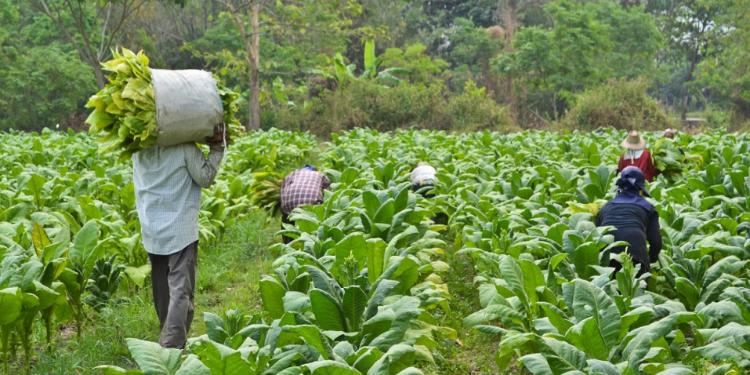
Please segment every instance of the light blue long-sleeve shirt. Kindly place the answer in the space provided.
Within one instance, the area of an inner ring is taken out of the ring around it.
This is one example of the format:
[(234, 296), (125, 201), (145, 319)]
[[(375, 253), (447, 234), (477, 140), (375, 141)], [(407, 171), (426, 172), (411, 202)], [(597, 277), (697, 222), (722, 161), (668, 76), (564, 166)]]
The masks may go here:
[(142, 242), (147, 252), (156, 255), (168, 255), (178, 252), (199, 238), (198, 217), (200, 206), (201, 188), (209, 187), (213, 182), (223, 155), (223, 149), (219, 147), (212, 147), (207, 159), (195, 144), (183, 144), (169, 147), (155, 146), (138, 152), (132, 155), (136, 205), (141, 226)]

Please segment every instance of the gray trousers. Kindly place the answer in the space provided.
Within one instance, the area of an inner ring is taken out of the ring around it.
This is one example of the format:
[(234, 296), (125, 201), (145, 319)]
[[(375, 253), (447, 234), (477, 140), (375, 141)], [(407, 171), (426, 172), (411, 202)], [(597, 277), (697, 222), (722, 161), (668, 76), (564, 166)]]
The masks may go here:
[(194, 314), (194, 300), (195, 278), (197, 259), (197, 241), (177, 253), (166, 255), (157, 255), (149, 254), (152, 270), (151, 275), (154, 304), (160, 323), (161, 332), (159, 342), (163, 347), (174, 348), (183, 348), (186, 343), (187, 336)]

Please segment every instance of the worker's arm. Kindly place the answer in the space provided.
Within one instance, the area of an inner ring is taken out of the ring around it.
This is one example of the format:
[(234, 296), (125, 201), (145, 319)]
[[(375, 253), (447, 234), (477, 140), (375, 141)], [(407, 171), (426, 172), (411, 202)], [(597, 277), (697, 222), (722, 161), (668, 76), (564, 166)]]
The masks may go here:
[(323, 190), (327, 189), (330, 187), (331, 183), (329, 178), (324, 174), (322, 174), (321, 181), (321, 185)]
[(662, 239), (660, 231), (659, 218), (657, 211), (652, 211), (649, 215), (649, 221), (647, 229), (647, 239), (649, 243), (649, 257), (651, 262), (657, 262), (659, 254), (662, 248)]
[(219, 165), (223, 157), (224, 149), (221, 144), (211, 144), (207, 159), (201, 150), (195, 145), (190, 144), (185, 146), (185, 161), (189, 174), (193, 180), (197, 184), (202, 188), (207, 188), (212, 184), (217, 174)]

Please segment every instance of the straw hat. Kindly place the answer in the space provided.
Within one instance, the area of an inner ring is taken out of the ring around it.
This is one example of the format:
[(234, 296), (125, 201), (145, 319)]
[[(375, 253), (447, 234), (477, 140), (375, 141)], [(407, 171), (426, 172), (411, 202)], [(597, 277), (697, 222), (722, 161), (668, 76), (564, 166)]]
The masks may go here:
[(625, 140), (621, 143), (622, 147), (631, 150), (639, 150), (645, 148), (645, 141), (640, 135), (637, 131), (633, 130), (628, 133), (628, 135)]

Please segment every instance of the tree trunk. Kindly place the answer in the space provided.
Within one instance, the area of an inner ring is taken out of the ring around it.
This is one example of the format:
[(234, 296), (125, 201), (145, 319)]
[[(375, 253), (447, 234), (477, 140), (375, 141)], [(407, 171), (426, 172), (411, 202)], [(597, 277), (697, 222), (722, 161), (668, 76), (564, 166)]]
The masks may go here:
[[(503, 53), (513, 53), (513, 48), (512, 44), (516, 26), (516, 17), (518, 10), (517, 4), (515, 0), (499, 0), (498, 5), (499, 18), (500, 18), (505, 32), (504, 37), (504, 44)], [(508, 74), (503, 77), (504, 98), (506, 103), (509, 107), (514, 118), (518, 119), (518, 114), (520, 110), (517, 106), (514, 90), (513, 74)]]
[[(687, 87), (685, 87), (680, 116), (681, 120), (685, 121), (688, 110), (689, 105), (690, 93)], [(695, 51), (691, 59), (690, 67), (685, 82), (682, 84), (686, 85), (693, 80), (694, 71), (697, 65), (698, 59), (698, 53), (699, 52)]]
[(252, 1), (250, 5), (250, 30), (248, 30), (240, 15), (240, 9), (229, 0), (221, 1), (229, 11), (236, 26), (239, 30), (241, 35), (245, 52), (245, 61), (247, 65), (248, 82), (250, 94), (248, 102), (249, 118), (246, 128), (246, 130), (260, 129), (260, 107), (259, 103), (260, 91), (259, 66), (259, 49), (260, 39), (258, 18), (259, 18), (260, 5), (258, 0)]
[(259, 65), (259, 48), (260, 38), (258, 17), (259, 15), (259, 5), (256, 0), (251, 6), (251, 41), (248, 52), (250, 96), (249, 101), (249, 111), (250, 117), (247, 129), (260, 129), (260, 102), (259, 104), (260, 92)]
[(100, 89), (104, 88), (105, 82), (106, 84), (104, 74), (101, 68), (99, 61), (95, 61), (97, 62), (90, 62), (89, 65), (91, 65), (94, 70), (94, 72), (98, 88)]

